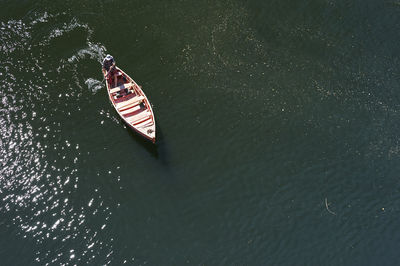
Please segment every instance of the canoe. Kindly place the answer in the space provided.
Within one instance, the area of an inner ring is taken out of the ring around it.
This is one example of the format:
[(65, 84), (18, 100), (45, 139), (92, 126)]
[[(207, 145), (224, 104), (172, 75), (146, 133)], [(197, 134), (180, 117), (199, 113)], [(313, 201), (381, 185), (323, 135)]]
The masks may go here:
[(156, 131), (155, 118), (149, 101), (139, 85), (123, 71), (116, 66), (108, 73), (103, 67), (102, 71), (105, 78), (108, 95), (111, 102), (117, 112), (127, 125), (140, 135), (154, 143), (156, 140)]

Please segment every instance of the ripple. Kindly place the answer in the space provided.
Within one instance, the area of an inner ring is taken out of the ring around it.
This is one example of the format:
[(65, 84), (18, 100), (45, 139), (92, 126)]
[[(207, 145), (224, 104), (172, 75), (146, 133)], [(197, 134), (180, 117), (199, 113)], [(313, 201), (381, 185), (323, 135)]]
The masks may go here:
[(13, 52), (17, 49), (24, 48), (31, 36), (30, 32), (28, 31), (29, 27), (24, 23), (20, 20), (11, 20), (7, 22), (0, 22), (0, 29), (2, 33), (0, 37), (0, 50), (7, 55)]
[[(44, 264), (65, 261), (77, 261), (92, 262), (100, 250), (106, 255), (112, 253), (112, 241), (105, 241), (101, 232), (108, 226), (112, 214), (109, 202), (85, 180), (89, 174), (82, 174), (80, 166), (91, 157), (85, 150), (84, 139), (70, 137), (71, 131), (66, 129), (74, 126), (75, 122), (68, 119), (72, 115), (78, 116), (92, 95), (102, 88), (100, 83), (93, 75), (99, 76), (99, 63), (105, 52), (104, 46), (90, 42), (93, 31), (90, 27), (74, 18), (65, 24), (49, 27), (59, 16), (68, 17), (66, 13), (53, 15), (48, 13), (33, 13), (32, 17), (21, 20), (11, 20), (7, 22), (1, 22), (0, 52), (6, 55), (0, 67), (0, 195), (0, 211), (7, 226), (14, 228), (17, 237), (32, 240), (37, 245), (30, 248), (35, 251), (35, 261)], [(84, 28), (84, 38), (79, 45), (85, 48), (74, 50), (69, 50), (52, 58), (46, 51), (50, 49), (58, 49), (59, 43), (52, 41)], [(78, 67), (85, 59), (97, 65), (93, 73), (79, 72)], [(38, 29), (45, 33), (45, 38), (32, 37)], [(60, 247), (55, 249), (42, 249), (53, 245)], [(90, 90), (82, 90), (82, 84), (86, 84)], [(10, 247), (17, 249), (23, 247)]]
[(92, 78), (88, 78), (85, 82), (88, 86), (89, 90), (93, 92), (94, 93), (95, 93), (102, 89), (103, 87), (102, 82), (98, 80)]

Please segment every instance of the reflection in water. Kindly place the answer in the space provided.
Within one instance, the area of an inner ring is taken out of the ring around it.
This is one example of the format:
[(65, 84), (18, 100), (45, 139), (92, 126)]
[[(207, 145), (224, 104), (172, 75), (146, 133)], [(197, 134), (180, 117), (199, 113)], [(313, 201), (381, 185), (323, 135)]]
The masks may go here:
[[(0, 193), (2, 202), (0, 209), (1, 215), (8, 218), (2, 222), (13, 228), (18, 228), (17, 233), (20, 237), (34, 239), (37, 246), (29, 249), (36, 249), (36, 261), (40, 263), (55, 263), (68, 260), (90, 262), (102, 249), (107, 259), (112, 253), (112, 239), (105, 240), (101, 233), (107, 226), (112, 214), (110, 206), (96, 187), (90, 195), (80, 194), (87, 189), (82, 174), (78, 169), (83, 164), (88, 153), (83, 150), (81, 143), (74, 141), (62, 132), (69, 117), (84, 106), (77, 96), (85, 99), (102, 88), (99, 81), (89, 76), (83, 77), (76, 71), (80, 61), (86, 59), (100, 61), (104, 54), (105, 48), (90, 41), (92, 31), (88, 26), (74, 19), (60, 27), (49, 27), (60, 16), (67, 16), (63, 14), (52, 15), (45, 13), (23, 21), (15, 21), (1, 22), (0, 50), (3, 54), (2, 63), (0, 67), (0, 136)], [(49, 58), (45, 50), (63, 48), (62, 44), (52, 41), (82, 30), (87, 34), (83, 44), (88, 46), (68, 58)], [(39, 246), (52, 244), (67, 247), (62, 249), (49, 249), (45, 253)], [(80, 87), (85, 81), (91, 92), (74, 90), (73, 87)], [(41, 38), (33, 37), (32, 30), (48, 31)], [(60, 75), (73, 77), (69, 80), (59, 79)], [(64, 114), (64, 119), (60, 120), (60, 115), (56, 118), (55, 114)]]
[[(397, 259), (397, 249), (390, 253), (382, 243), (392, 244), (398, 205), (397, 172), (400, 149), (398, 138), (398, 70), (397, 15), (391, 6), (378, 2), (343, 4), (332, 1), (303, 1), (297, 5), (290, 1), (229, 1), (221, 1), (120, 1), (118, 12), (109, 12), (109, 3), (46, 2), (50, 7), (36, 6), (43, 9), (59, 9), (63, 12), (36, 13), (32, 10), (22, 19), (0, 21), (0, 196), (0, 247), (6, 246), (6, 265), (29, 264), (34, 260), (41, 264), (115, 264), (128, 263), (164, 265), (201, 264), (275, 264), (290, 265), (297, 264), (318, 265), (328, 257), (333, 264), (363, 265), (365, 250), (377, 250), (368, 257)], [(112, 53), (125, 62), (142, 83), (155, 107), (158, 128), (156, 145), (147, 142), (124, 125), (109, 102), (101, 80), (100, 63), (107, 49), (97, 40), (113, 47)], [(332, 203), (333, 216), (327, 211), (325, 199)], [(114, 40), (116, 29), (124, 41)], [(20, 254), (30, 254), (29, 258), (19, 258)], [(297, 262), (290, 261), (295, 253)]]

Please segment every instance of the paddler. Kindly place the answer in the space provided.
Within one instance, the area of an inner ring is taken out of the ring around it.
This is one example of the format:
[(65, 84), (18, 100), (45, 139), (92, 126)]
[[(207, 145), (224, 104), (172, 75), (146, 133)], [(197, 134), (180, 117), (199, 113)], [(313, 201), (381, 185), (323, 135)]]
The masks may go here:
[(115, 68), (115, 63), (114, 58), (110, 55), (109, 54), (104, 58), (103, 63), (103, 67), (106, 71), (107, 75), (105, 76), (108, 76)]
[(108, 81), (111, 85), (112, 81), (112, 77), (114, 76), (114, 87), (118, 86), (117, 85), (117, 77), (113, 75), (116, 68), (114, 58), (110, 55), (109, 54), (104, 58), (103, 63), (103, 69), (105, 69), (106, 73), (105, 78), (109, 80)]

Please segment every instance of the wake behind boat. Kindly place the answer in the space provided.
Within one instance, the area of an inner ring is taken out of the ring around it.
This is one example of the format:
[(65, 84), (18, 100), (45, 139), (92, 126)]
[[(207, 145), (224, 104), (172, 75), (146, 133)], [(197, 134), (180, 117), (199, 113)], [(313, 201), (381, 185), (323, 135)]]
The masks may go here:
[(102, 71), (105, 78), (108, 95), (111, 102), (117, 112), (124, 121), (127, 124), (136, 132), (145, 138), (155, 143), (156, 139), (156, 133), (155, 118), (152, 110), (151, 105), (146, 96), (138, 84), (123, 71), (115, 65), (115, 61), (111, 55), (107, 55), (103, 62), (103, 66)]

